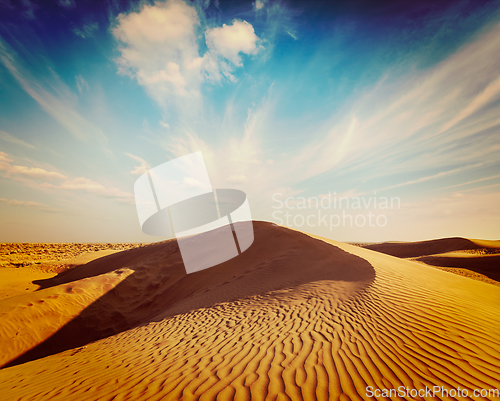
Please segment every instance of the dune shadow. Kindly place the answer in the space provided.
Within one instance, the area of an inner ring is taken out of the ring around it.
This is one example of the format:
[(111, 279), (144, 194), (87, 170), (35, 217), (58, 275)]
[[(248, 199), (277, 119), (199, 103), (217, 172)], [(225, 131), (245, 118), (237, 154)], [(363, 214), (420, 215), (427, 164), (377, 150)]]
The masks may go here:
[(36, 281), (42, 288), (46, 288), (94, 277), (123, 268), (130, 268), (134, 272), (104, 295), (88, 306), (77, 316), (44, 341), (8, 363), (4, 367), (13, 366), (71, 349), (81, 347), (87, 344), (153, 321), (157, 321), (192, 310), (297, 286), (303, 284), (325, 280), (366, 283), (370, 283), (375, 277), (375, 270), (366, 260), (302, 233), (264, 222), (254, 222), (254, 242), (245, 252), (234, 258), (211, 268), (190, 274), (186, 274), (177, 242), (170, 240), (124, 251), (98, 259), (49, 279)]
[(121, 267), (133, 266), (135, 264), (155, 257), (158, 252), (162, 252), (162, 256), (168, 256), (175, 255), (179, 250), (176, 240), (168, 240), (160, 242), (125, 250), (93, 260), (89, 262), (64, 271), (51, 278), (46, 279), (34, 280), (33, 283), (40, 286), (37, 291), (82, 279), (96, 276), (107, 273)]
[[(362, 247), (389, 255), (402, 258), (412, 258), (463, 250), (468, 250), (491, 249), (486, 247), (479, 245), (468, 239), (459, 237), (455, 237), (453, 238), (445, 238), (432, 240), (413, 242), (389, 242), (365, 245)], [(490, 248), (494, 249), (498, 248)]]
[(493, 280), (500, 281), (500, 255), (491, 255), (491, 256), (463, 257), (427, 256), (416, 259), (418, 260), (432, 266), (436, 266), (454, 268), (461, 268), (470, 270), (486, 276)]

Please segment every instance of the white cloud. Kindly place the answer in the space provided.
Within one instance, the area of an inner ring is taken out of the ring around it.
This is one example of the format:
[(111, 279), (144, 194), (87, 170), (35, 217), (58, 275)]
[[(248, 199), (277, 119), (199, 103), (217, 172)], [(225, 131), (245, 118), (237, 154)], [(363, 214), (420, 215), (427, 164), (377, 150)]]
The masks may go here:
[(143, 85), (154, 100), (163, 103), (167, 94), (176, 92), (183, 95), (195, 94), (198, 90), (199, 72), (192, 68), (193, 60), (199, 58), (198, 48), (195, 29), (199, 24), (198, 16), (194, 8), (179, 0), (169, 0), (165, 2), (142, 6), (141, 11), (118, 15), (118, 25), (112, 31), (114, 35), (123, 45), (119, 48), (121, 56), (117, 61), (119, 68), (119, 72), (133, 76)]
[(255, 5), (255, 9), (258, 10), (262, 9), (263, 8), (265, 3), (263, 2), (265, 1), (257, 0), (256, 0)]
[(236, 66), (242, 66), (240, 52), (248, 55), (255, 54), (258, 50), (257, 42), (258, 38), (252, 25), (245, 21), (234, 20), (232, 25), (223, 24), (223, 26), (209, 29), (205, 32), (206, 41), (211, 53), (215, 55), (220, 56), (229, 60)]
[(196, 102), (200, 102), (200, 86), (206, 80), (219, 83), (223, 76), (232, 81), (236, 80), (231, 73), (233, 68), (242, 66), (240, 53), (255, 54), (259, 49), (257, 45), (258, 39), (251, 24), (245, 21), (235, 21), (230, 25), (206, 29), (205, 35), (208, 51), (201, 57), (197, 39), (197, 31), (201, 26), (200, 19), (195, 8), (180, 0), (168, 0), (162, 3), (157, 2), (153, 5), (145, 5), (137, 12), (119, 15), (113, 34), (121, 43), (119, 47), (121, 57), (116, 60), (119, 72), (135, 78), (146, 90), (150, 96), (162, 106), (172, 103), (172, 95), (177, 95), (176, 107), (181, 107), (179, 96), (186, 99), (185, 108), (189, 110), (196, 109)]
[(142, 71), (138, 72), (138, 78), (145, 84), (156, 84), (164, 82), (169, 82), (177, 89), (179, 93), (184, 94), (185, 92), (186, 81), (180, 72), (180, 67), (177, 63), (173, 62), (168, 62), (165, 69), (161, 70), (153, 75), (147, 76)]

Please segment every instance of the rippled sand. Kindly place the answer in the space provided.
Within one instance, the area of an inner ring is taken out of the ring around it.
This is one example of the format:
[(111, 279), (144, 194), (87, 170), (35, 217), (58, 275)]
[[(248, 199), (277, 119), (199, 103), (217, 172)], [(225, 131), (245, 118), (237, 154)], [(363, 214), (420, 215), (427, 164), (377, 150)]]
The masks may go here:
[(367, 400), (366, 387), (381, 388), (440, 386), (447, 388), (500, 389), (500, 288), (360, 247), (316, 238), (268, 223), (254, 222), (255, 241), (249, 250), (231, 261), (191, 275), (185, 275), (176, 242), (170, 241), (121, 252), (94, 261), (41, 283), (43, 290), (0, 301), (0, 333), (3, 361), (12, 365), (0, 371), (0, 392), (6, 399), (117, 400), (198, 399), (202, 400), (261, 399), (292, 400)]

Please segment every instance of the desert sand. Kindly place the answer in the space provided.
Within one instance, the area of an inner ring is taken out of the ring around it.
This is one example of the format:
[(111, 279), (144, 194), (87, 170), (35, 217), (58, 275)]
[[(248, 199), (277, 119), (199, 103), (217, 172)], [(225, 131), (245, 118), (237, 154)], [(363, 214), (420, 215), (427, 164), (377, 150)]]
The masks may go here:
[(359, 244), (360, 246), (390, 255), (415, 261), (446, 271), (489, 283), (495, 285), (500, 286), (500, 241), (494, 241), (474, 239), (458, 238), (445, 238), (441, 239), (415, 242), (390, 242), (370, 244)]
[(101, 243), (91, 244), (57, 243), (40, 244), (32, 243), (5, 243), (0, 245), (0, 300), (38, 290), (40, 286), (35, 283), (39, 280), (47, 279), (55, 276), (59, 273), (107, 255), (126, 249), (134, 248), (145, 244), (123, 244)]
[[(0, 345), (1, 349), (0, 392), (2, 400), (124, 400), (233, 400), (368, 400), (367, 385), (375, 389), (441, 387), (445, 389), (500, 389), (500, 288), (495, 286), (369, 249), (319, 238), (264, 222), (254, 222), (255, 242), (247, 251), (235, 258), (212, 268), (186, 275), (175, 239), (112, 254), (36, 282), (41, 289), (0, 300)], [(426, 254), (432, 255), (458, 250), (437, 246)], [(493, 395), (468, 399), (498, 399)], [(456, 399), (439, 397), (429, 399)]]

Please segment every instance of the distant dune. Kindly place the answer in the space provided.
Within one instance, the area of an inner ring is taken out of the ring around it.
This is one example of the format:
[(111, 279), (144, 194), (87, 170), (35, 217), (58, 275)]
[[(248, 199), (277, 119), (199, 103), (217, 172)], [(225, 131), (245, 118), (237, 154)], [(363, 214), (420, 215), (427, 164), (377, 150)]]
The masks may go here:
[(477, 240), (473, 239), (457, 238), (444, 238), (442, 239), (414, 242), (388, 242), (375, 244), (361, 245), (365, 248), (373, 250), (393, 256), (414, 260), (451, 272), (500, 286), (500, 241)]
[(500, 241), (470, 240), (470, 239), (455, 237), (457, 238), (447, 238), (423, 241), (415, 242), (387, 242), (374, 244), (364, 245), (364, 248), (373, 250), (393, 256), (404, 258), (411, 258), (457, 251), (470, 250), (491, 249), (500, 251)]
[(476, 272), (488, 277), (493, 280), (500, 282), (500, 255), (484, 255), (482, 256), (477, 256), (473, 257), (469, 256), (462, 257), (454, 256), (425, 256), (416, 259), (429, 265), (443, 267), (459, 269), (465, 269)]
[[(98, 399), (169, 400), (187, 399), (214, 400), (367, 400), (367, 386), (380, 389), (442, 386), (446, 389), (500, 389), (500, 288), (360, 247), (317, 238), (268, 223), (254, 221), (255, 243), (239, 257), (209, 269), (186, 276), (176, 241), (162, 242), (109, 255), (38, 283), (43, 288), (38, 291), (0, 300), (0, 340), (2, 363), (10, 366), (0, 370), (0, 393), (4, 399), (31, 399), (92, 400)], [(427, 254), (449, 252), (449, 241), (446, 246)]]
[(0, 248), (0, 300), (6, 298), (35, 291), (39, 286), (32, 282), (52, 277), (61, 272), (89, 262), (93, 260), (122, 250), (140, 246), (143, 244), (124, 244), (102, 243), (88, 244), (66, 243), (50, 243), (46, 244), (30, 243), (1, 243)]

